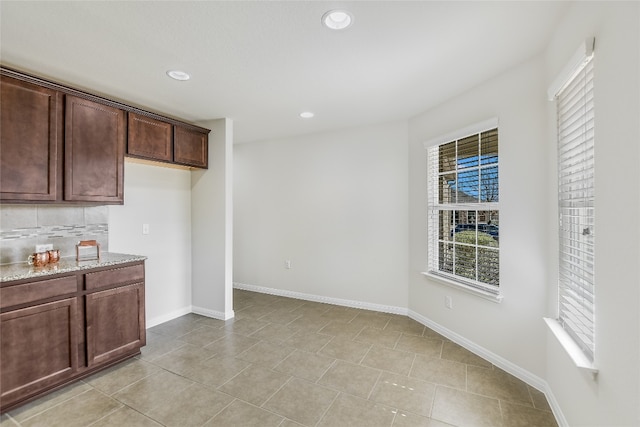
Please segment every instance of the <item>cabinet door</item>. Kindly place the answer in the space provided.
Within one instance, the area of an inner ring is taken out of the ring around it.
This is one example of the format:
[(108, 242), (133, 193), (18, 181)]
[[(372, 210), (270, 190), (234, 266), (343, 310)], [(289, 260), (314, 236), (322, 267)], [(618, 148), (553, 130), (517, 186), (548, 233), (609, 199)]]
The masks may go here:
[(65, 123), (65, 200), (123, 204), (124, 151), (126, 138), (126, 115), (123, 110), (69, 95), (66, 98)]
[(31, 83), (4, 76), (0, 80), (0, 98), (2, 99), (0, 117), (0, 201), (55, 201), (58, 197), (58, 187), (61, 191), (62, 144), (63, 118), (62, 94), (52, 89), (41, 87)]
[(174, 126), (174, 162), (180, 164), (206, 169), (208, 166), (208, 135), (204, 133), (199, 132), (178, 126)]
[(140, 347), (146, 344), (144, 304), (144, 284), (140, 283), (88, 294), (86, 297), (87, 353), (88, 366), (91, 367), (138, 351)]
[(1, 406), (6, 406), (30, 396), (43, 389), (54, 385), (73, 375), (78, 370), (77, 327), (79, 323), (77, 305), (76, 297), (3, 313), (0, 316), (0, 327), (2, 339), (0, 343), (0, 364)]
[(173, 133), (171, 124), (154, 119), (138, 114), (130, 112), (128, 115), (128, 129), (127, 154), (132, 156), (161, 161), (169, 162), (173, 160)]

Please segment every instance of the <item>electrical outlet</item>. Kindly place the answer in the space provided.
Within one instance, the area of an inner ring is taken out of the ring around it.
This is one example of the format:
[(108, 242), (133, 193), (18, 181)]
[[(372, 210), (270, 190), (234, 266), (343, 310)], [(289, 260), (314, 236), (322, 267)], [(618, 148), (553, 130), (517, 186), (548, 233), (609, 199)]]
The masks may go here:
[(449, 309), (451, 309), (453, 308), (453, 304), (452, 297), (450, 296), (445, 296), (445, 307)]
[(144, 235), (148, 235), (150, 233), (150, 229), (149, 224), (143, 224), (142, 227), (142, 234)]
[(49, 250), (53, 250), (53, 244), (39, 244), (35, 246), (35, 252), (44, 252)]
[(285, 260), (285, 268), (287, 269), (291, 269), (291, 260)]

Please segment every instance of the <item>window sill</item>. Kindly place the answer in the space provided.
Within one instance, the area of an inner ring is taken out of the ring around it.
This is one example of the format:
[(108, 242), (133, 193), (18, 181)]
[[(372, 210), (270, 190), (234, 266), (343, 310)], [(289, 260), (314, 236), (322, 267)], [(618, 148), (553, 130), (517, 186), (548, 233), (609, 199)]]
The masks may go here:
[(503, 295), (500, 294), (496, 294), (476, 288), (472, 286), (466, 285), (460, 282), (455, 281), (442, 276), (428, 272), (422, 272), (423, 275), (431, 279), (440, 283), (466, 292), (480, 297), (487, 300), (491, 301), (495, 303), (501, 303), (503, 299)]
[(547, 325), (556, 338), (575, 364), (577, 368), (590, 372), (595, 380), (599, 371), (595, 366), (584, 354), (580, 348), (558, 322), (556, 319), (546, 318), (545, 316), (544, 320)]

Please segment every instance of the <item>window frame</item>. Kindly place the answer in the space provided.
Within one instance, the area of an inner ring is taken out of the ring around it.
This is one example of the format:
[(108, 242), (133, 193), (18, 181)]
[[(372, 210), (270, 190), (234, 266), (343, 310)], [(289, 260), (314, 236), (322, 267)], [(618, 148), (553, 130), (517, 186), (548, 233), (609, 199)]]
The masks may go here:
[(593, 91), (594, 80), (593, 39), (586, 41), (572, 61), (574, 65), (570, 74), (556, 78), (556, 87), (550, 90), (550, 100), (554, 101), (556, 121), (558, 183), (558, 241), (557, 322), (590, 363), (595, 360), (595, 313), (596, 309), (595, 292), (595, 204), (594, 147), (595, 143), (594, 126), (595, 121)]
[[(433, 139), (424, 143), (427, 156), (427, 253), (427, 270), (423, 274), (431, 279), (476, 295), (494, 302), (501, 302), (503, 298), (499, 284), (492, 285), (441, 271), (439, 267), (439, 244), (440, 244), (438, 223), (439, 219), (439, 212), (443, 210), (452, 210), (452, 216), (455, 217), (456, 211), (472, 211), (476, 217), (475, 229), (477, 230), (478, 211), (496, 211), (499, 216), (499, 201), (491, 202), (453, 203), (441, 204), (438, 197), (440, 169), (439, 164), (440, 160), (439, 155), (434, 164), (432, 151), (448, 143), (459, 141), (471, 136), (478, 135), (479, 144), (481, 145), (480, 134), (494, 129), (499, 133), (499, 123), (498, 118), (492, 118), (463, 128), (456, 131)], [(497, 161), (489, 166), (498, 168), (498, 195), (499, 193), (499, 157)], [(479, 159), (477, 167), (478, 171), (486, 168)], [(500, 256), (500, 246), (495, 249), (498, 255), (497, 259), (499, 263)], [(485, 248), (476, 242), (474, 248)], [(498, 265), (498, 279), (500, 269)], [(478, 272), (477, 262), (475, 268)]]
[[(573, 83), (580, 74), (584, 73), (587, 66), (595, 67), (594, 53), (595, 39), (591, 36), (581, 44), (567, 64), (552, 83), (548, 90), (548, 99), (553, 102), (553, 109), (556, 120), (555, 130), (556, 138), (555, 142), (558, 156), (556, 160), (557, 166), (557, 198), (558, 208), (557, 237), (558, 241), (557, 262), (557, 281), (555, 285), (557, 294), (555, 318), (543, 318), (547, 325), (560, 344), (571, 358), (577, 368), (590, 372), (595, 380), (599, 371), (596, 364), (597, 351), (596, 346), (596, 323), (595, 310), (596, 306), (595, 293), (595, 238), (592, 244), (592, 259), (588, 260), (592, 265), (593, 288), (592, 295), (593, 322), (591, 326), (593, 348), (585, 352), (585, 343), (573, 332), (567, 329), (567, 324), (562, 317), (562, 280), (563, 270), (561, 256), (563, 242), (562, 207), (563, 181), (561, 174), (563, 156), (560, 132), (561, 127), (558, 123), (558, 117), (561, 112), (557, 100), (558, 96)], [(584, 134), (591, 134), (589, 144), (595, 147), (595, 115), (593, 111), (595, 107), (595, 98), (590, 100), (592, 109), (588, 118), (592, 127), (589, 132), (581, 133), (579, 138), (585, 138)], [(592, 211), (591, 226), (595, 226), (595, 196), (592, 194)], [(595, 187), (595, 170), (592, 164), (590, 187), (592, 191)], [(592, 69), (589, 84), (596, 85)], [(592, 227), (586, 235), (590, 235), (589, 238), (593, 238), (595, 234)], [(595, 161), (594, 150), (590, 162)]]

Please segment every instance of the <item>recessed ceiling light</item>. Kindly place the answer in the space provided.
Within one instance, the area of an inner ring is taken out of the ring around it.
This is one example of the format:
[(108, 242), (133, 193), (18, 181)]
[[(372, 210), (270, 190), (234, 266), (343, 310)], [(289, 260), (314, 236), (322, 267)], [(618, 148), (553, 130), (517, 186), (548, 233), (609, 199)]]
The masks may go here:
[(187, 73), (183, 71), (177, 70), (170, 70), (166, 72), (168, 76), (176, 80), (183, 81), (189, 80), (191, 76)]
[(350, 26), (353, 22), (353, 15), (349, 12), (345, 10), (331, 10), (322, 15), (322, 22), (327, 28), (335, 30), (339, 30), (344, 29)]
[(304, 112), (300, 113), (300, 117), (305, 118), (305, 119), (314, 117), (314, 114), (315, 113), (306, 111), (307, 112)]

